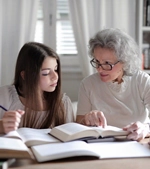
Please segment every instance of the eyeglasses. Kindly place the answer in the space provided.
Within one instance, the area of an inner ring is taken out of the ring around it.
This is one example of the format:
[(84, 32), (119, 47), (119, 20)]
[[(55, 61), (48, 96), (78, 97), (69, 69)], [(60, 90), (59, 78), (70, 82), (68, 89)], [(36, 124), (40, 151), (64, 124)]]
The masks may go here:
[(121, 61), (117, 61), (116, 63), (112, 64), (109, 63), (101, 64), (94, 59), (93, 58), (90, 62), (93, 67), (98, 69), (101, 65), (101, 67), (102, 69), (108, 71), (112, 70), (113, 67), (119, 62)]

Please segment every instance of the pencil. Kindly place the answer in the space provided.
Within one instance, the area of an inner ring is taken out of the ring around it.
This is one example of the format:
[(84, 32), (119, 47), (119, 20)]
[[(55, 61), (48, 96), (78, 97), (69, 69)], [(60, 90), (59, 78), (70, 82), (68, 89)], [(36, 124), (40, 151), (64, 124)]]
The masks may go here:
[(7, 109), (0, 105), (0, 109), (1, 108), (5, 111), (9, 111)]

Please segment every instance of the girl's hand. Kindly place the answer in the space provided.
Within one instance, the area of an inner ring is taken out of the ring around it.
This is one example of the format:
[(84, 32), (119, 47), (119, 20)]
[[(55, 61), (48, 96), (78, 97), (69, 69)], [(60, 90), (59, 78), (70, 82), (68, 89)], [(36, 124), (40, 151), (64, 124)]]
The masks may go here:
[(103, 112), (97, 110), (93, 110), (89, 113), (85, 114), (83, 119), (82, 120), (82, 124), (89, 126), (99, 126), (106, 127), (107, 126), (107, 122), (105, 117), (103, 113)]
[(135, 140), (139, 141), (145, 138), (149, 133), (149, 126), (148, 124), (144, 124), (138, 121), (139, 122), (132, 123), (132, 124), (125, 127), (123, 129), (127, 131), (130, 131), (130, 133), (127, 137), (128, 139)]
[(20, 122), (21, 120), (21, 118), (24, 113), (24, 111), (22, 110), (18, 110), (14, 111), (6, 111), (2, 119), (2, 121), (4, 133), (7, 133), (11, 131), (17, 130)]

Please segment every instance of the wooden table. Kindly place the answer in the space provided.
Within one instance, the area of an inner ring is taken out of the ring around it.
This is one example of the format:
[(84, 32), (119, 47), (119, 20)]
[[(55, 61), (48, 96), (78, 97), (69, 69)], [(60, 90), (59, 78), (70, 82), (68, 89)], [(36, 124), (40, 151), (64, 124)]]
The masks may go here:
[[(10, 169), (147, 169), (145, 168), (149, 169), (150, 167), (150, 158), (135, 158), (117, 159), (108, 159), (106, 160), (98, 159), (90, 157), (81, 157), (75, 158), (75, 157), (73, 158), (66, 159), (64, 160), (60, 160), (42, 163), (37, 163), (37, 162), (33, 160), (23, 159), (18, 160), (13, 164), (14, 165), (8, 168)], [(149, 140), (150, 139), (145, 139), (141, 141), (143, 144), (147, 144), (147, 143)]]
[(8, 168), (10, 169), (145, 169), (145, 168), (149, 169), (150, 167), (150, 158), (140, 158), (124, 159), (98, 160), (93, 160), (95, 159), (89, 160), (91, 159), (86, 160), (81, 158), (83, 160), (59, 161), (55, 162), (39, 163), (39, 164), (32, 162), (34, 161), (27, 160), (23, 160), (17, 161), (17, 165), (13, 167)]

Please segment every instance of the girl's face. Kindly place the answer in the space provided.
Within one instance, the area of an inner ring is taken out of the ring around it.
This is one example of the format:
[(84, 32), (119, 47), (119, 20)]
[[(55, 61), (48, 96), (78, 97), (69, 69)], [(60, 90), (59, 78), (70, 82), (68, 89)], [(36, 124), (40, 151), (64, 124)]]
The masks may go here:
[(51, 57), (46, 57), (44, 61), (43, 62), (40, 73), (40, 82), (39, 84), (42, 91), (51, 92), (53, 92), (55, 89), (57, 85), (58, 79), (57, 67), (58, 67), (56, 59)]
[(114, 51), (104, 48), (98, 47), (97, 46), (94, 50), (94, 57), (96, 61), (97, 62), (101, 64), (106, 64), (108, 63), (115, 66), (112, 67), (112, 70), (108, 71), (109, 70), (103, 70), (101, 66), (100, 65), (98, 69), (97, 67), (97, 71), (99, 72), (101, 80), (104, 82), (111, 82), (118, 81), (116, 82), (120, 83), (122, 82), (123, 70), (123, 64), (120, 62), (117, 63), (117, 61), (118, 61), (116, 56), (114, 52)]

